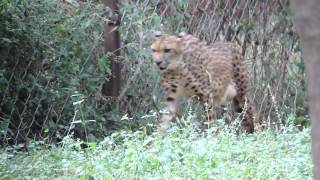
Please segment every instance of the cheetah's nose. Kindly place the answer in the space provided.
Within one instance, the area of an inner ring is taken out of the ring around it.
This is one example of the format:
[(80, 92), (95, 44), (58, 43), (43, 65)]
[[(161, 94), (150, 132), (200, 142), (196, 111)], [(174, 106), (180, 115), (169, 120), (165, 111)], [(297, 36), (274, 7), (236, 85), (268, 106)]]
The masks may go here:
[(162, 62), (163, 61), (155, 61), (155, 63), (159, 66)]

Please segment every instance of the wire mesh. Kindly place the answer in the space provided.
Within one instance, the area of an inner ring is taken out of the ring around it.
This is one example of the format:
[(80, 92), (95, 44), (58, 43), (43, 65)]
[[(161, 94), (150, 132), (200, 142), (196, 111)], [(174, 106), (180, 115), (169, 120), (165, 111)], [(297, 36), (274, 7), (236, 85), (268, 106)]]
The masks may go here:
[[(233, 41), (240, 45), (248, 65), (254, 98), (258, 111), (264, 122), (277, 125), (285, 124), (289, 114), (304, 115), (306, 110), (304, 95), (304, 66), (300, 54), (298, 37), (292, 23), (289, 2), (285, 0), (269, 0), (265, 1), (245, 0), (192, 0), (186, 1), (172, 0), (134, 0), (120, 3), (121, 24), (119, 28), (122, 40), (120, 61), (123, 65), (123, 88), (120, 93), (120, 114), (127, 114), (131, 117), (137, 117), (154, 110), (159, 103), (155, 101), (153, 96), (157, 94), (157, 85), (158, 75), (151, 62), (150, 52), (147, 47), (151, 39), (150, 35), (152, 31), (159, 30), (173, 34), (183, 31), (193, 34), (211, 44), (217, 41)], [(106, 112), (111, 100), (101, 94), (101, 89), (103, 82), (108, 80), (107, 56), (103, 55), (103, 25), (108, 19), (108, 8), (99, 13), (100, 4), (94, 1), (62, 1), (56, 0), (54, 6), (61, 9), (54, 20), (48, 20), (54, 12), (50, 10), (38, 14), (49, 14), (38, 21), (32, 21), (28, 15), (20, 19), (32, 22), (40, 22), (38, 28), (42, 30), (32, 32), (33, 37), (29, 38), (19, 46), (6, 46), (2, 42), (1, 59), (1, 79), (0, 110), (1, 144), (16, 144), (29, 138), (34, 139), (46, 139), (50, 142), (54, 139), (60, 139), (74, 129), (79, 137), (96, 137), (103, 136), (108, 131), (123, 125), (123, 121), (119, 121), (118, 111)], [(49, 1), (44, 1), (29, 7), (24, 10), (32, 15), (34, 7), (46, 5)], [(126, 124), (133, 128), (141, 126), (141, 120), (130, 120)], [(62, 29), (67, 25), (62, 23), (58, 26), (61, 20), (65, 23), (73, 23), (70, 30)], [(73, 34), (79, 32), (71, 28), (82, 28), (81, 34), (77, 36)], [(94, 21), (92, 26), (83, 22)], [(52, 39), (56, 35), (60, 39)], [(31, 50), (28, 46), (37, 48)], [(68, 54), (71, 51), (78, 54)], [(53, 27), (45, 28), (48, 24)], [(25, 52), (19, 52), (20, 48)], [(76, 43), (71, 42), (76, 39)]]

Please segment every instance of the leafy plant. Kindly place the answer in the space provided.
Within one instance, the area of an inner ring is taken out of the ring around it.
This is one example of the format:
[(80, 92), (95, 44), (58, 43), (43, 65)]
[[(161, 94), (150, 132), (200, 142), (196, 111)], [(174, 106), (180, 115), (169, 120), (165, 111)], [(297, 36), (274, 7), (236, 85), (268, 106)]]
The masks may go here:
[[(254, 178), (263, 179), (277, 178), (282, 179), (312, 179), (311, 149), (310, 128), (299, 131), (287, 126), (286, 131), (278, 132), (271, 130), (264, 131), (249, 135), (232, 133), (224, 130), (226, 125), (222, 125), (208, 131), (208, 135), (204, 136), (195, 131), (192, 126), (187, 126), (183, 130), (174, 126), (164, 137), (147, 136), (143, 131), (130, 132), (126, 131), (120, 131), (112, 134), (99, 143), (87, 143), (87, 148), (82, 148), (83, 142), (68, 136), (63, 139), (62, 146), (54, 146), (49, 149), (43, 149), (41, 144), (36, 144), (29, 146), (28, 153), (21, 152), (14, 155), (9, 151), (1, 150), (0, 155), (0, 176), (9, 179), (15, 179), (20, 177), (29, 178), (45, 178), (52, 177), (64, 179), (85, 179), (92, 178), (97, 179), (130, 178), (156, 179), (160, 178), (171, 179), (248, 179)], [(224, 131), (216, 132), (216, 128)]]

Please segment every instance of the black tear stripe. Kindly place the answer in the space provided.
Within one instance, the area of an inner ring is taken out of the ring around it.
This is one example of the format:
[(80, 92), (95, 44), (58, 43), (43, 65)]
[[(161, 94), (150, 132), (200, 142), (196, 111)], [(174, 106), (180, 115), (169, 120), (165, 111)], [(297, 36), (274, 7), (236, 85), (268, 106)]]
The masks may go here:
[(171, 97), (168, 97), (166, 100), (170, 102), (175, 101), (175, 99)]

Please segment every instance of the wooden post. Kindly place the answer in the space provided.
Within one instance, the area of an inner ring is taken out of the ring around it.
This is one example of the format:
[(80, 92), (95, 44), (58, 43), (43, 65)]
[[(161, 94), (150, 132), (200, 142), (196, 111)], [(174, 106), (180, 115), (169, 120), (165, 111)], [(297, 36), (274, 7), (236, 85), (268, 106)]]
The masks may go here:
[(105, 82), (102, 89), (102, 94), (109, 97), (116, 97), (118, 96), (120, 92), (121, 80), (121, 64), (118, 62), (117, 57), (120, 56), (120, 36), (118, 30), (115, 30), (116, 27), (120, 25), (120, 20), (118, 14), (118, 0), (104, 0), (104, 2), (105, 6), (112, 10), (112, 16), (107, 18), (111, 21), (106, 24), (104, 34), (104, 41), (105, 53), (112, 53), (109, 60), (110, 60), (110, 67), (112, 75), (109, 81)]
[(309, 112), (311, 123), (312, 146), (313, 166), (313, 174), (315, 180), (320, 180), (320, 50), (320, 4), (318, 0), (292, 0), (291, 2), (295, 17), (295, 23), (299, 34), (301, 39), (302, 49), (302, 56), (304, 60), (306, 67), (307, 81), (308, 83), (307, 88)]

